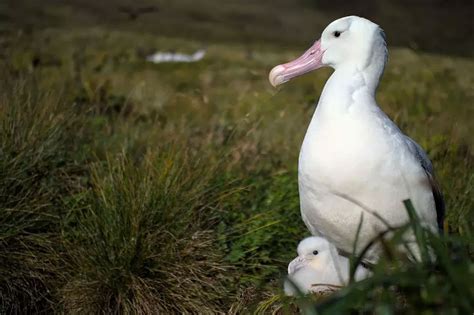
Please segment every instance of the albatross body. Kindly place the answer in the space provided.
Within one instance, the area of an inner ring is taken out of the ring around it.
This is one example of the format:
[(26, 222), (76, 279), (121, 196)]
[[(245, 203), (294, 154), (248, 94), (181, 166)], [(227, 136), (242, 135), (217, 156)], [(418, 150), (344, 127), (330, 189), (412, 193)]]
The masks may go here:
[[(323, 32), (321, 38), (304, 54), (294, 61), (275, 67), (270, 74), (270, 82), (275, 86), (302, 74), (324, 66), (329, 66), (335, 69), (324, 88), (303, 142), (299, 158), (299, 188), (302, 219), (312, 234), (325, 237), (342, 252), (352, 253), (360, 220), (363, 215), (363, 223), (358, 238), (358, 252), (381, 232), (387, 230), (387, 223), (393, 227), (403, 226), (409, 219), (402, 200), (411, 200), (423, 224), (435, 230), (442, 225), (444, 207), (442, 197), (436, 184), (432, 165), (422, 148), (402, 132), (378, 106), (375, 99), (375, 93), (387, 59), (387, 50), (383, 32), (377, 25), (366, 19), (354, 16), (350, 16), (333, 21)], [(374, 246), (365, 257), (367, 261), (376, 261), (380, 250)]]

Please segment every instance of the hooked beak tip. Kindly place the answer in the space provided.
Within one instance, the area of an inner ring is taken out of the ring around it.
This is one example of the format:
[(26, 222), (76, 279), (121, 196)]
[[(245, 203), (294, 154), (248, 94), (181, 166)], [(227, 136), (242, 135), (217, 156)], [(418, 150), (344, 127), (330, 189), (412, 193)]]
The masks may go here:
[(284, 72), (285, 68), (281, 65), (277, 65), (279, 66), (275, 66), (271, 71), (269, 75), (269, 80), (272, 86), (275, 87), (287, 81), (284, 77), (280, 75), (280, 74)]
[(322, 60), (324, 51), (321, 48), (321, 42), (322, 41), (318, 40), (302, 55), (298, 58), (294, 60), (287, 63), (276, 66), (272, 69), (269, 75), (269, 80), (271, 84), (275, 87), (279, 85), (288, 81), (293, 78), (319, 68), (323, 66)]

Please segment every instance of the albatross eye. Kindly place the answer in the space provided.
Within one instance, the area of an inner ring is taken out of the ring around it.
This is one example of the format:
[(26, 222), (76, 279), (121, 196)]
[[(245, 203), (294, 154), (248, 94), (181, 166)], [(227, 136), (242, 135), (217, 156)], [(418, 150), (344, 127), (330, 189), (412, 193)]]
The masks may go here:
[(315, 249), (312, 253), (314, 254), (312, 255), (318, 255), (318, 251), (316, 250)]
[(333, 34), (336, 38), (340, 36), (341, 34), (341, 32), (337, 31), (336, 30)]

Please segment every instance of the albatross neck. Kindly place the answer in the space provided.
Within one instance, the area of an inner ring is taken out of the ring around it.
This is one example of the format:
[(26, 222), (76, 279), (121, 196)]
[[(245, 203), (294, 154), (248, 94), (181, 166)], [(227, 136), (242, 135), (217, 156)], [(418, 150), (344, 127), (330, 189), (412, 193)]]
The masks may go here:
[(336, 114), (342, 114), (354, 106), (369, 106), (376, 105), (375, 98), (376, 91), (385, 66), (386, 55), (382, 53), (371, 55), (365, 64), (349, 63), (338, 66), (326, 83), (320, 98), (318, 105), (317, 112), (330, 112)]

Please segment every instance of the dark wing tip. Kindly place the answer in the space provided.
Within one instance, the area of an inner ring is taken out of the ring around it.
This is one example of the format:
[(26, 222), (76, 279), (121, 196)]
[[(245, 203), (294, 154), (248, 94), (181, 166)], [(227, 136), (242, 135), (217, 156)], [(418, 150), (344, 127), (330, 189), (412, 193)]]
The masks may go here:
[(445, 203), (444, 198), (439, 185), (435, 178), (433, 174), (429, 172), (425, 169), (429, 182), (432, 188), (433, 195), (435, 203), (436, 212), (437, 216), (437, 222), (439, 230), (442, 234), (444, 232), (444, 228), (445, 208)]

